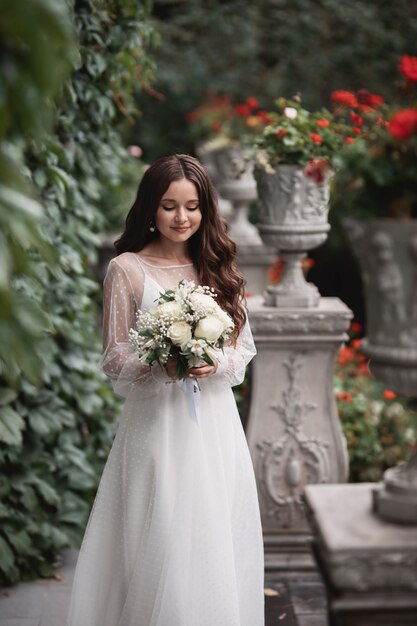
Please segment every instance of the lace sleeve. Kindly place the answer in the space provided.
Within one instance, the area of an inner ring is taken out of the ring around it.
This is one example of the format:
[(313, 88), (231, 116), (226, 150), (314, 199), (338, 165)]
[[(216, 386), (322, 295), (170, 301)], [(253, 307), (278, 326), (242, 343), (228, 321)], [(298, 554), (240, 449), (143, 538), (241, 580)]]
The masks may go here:
[(140, 385), (146, 395), (152, 395), (158, 391), (162, 383), (169, 380), (168, 374), (157, 365), (152, 367), (140, 363), (137, 355), (129, 341), (129, 329), (134, 326), (137, 303), (141, 301), (143, 290), (144, 277), (136, 271), (134, 277), (118, 263), (117, 259), (113, 259), (110, 263), (103, 283), (103, 353), (101, 363), (103, 371), (111, 379), (115, 393), (126, 398), (133, 385)]
[(225, 346), (224, 351), (219, 351), (218, 356), (219, 364), (215, 376), (223, 376), (230, 386), (235, 386), (240, 384), (244, 381), (246, 367), (251, 360), (256, 354), (256, 349), (248, 320), (247, 320), (240, 333), (235, 346)]

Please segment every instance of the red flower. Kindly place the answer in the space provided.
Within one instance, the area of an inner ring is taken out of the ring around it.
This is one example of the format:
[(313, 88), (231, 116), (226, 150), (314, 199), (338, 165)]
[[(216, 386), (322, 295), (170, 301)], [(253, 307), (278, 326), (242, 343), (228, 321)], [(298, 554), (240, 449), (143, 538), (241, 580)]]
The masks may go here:
[(358, 107), (358, 102), (354, 94), (350, 92), (342, 90), (337, 90), (332, 93), (331, 98), (333, 103), (342, 105), (348, 107)]
[(288, 134), (288, 132), (287, 130), (282, 128), (283, 129), (279, 129), (275, 134), (278, 139), (280, 139), (284, 136)]
[(323, 139), (321, 135), (317, 133), (313, 132), (311, 132), (310, 135), (311, 140), (315, 143), (317, 144), (321, 144), (323, 141)]
[(352, 127), (352, 132), (358, 135), (362, 133), (361, 132), (360, 128), (356, 127), (354, 127), (353, 129)]
[(285, 267), (284, 261), (279, 257), (277, 257), (276, 261), (273, 266), (269, 268), (268, 273), (268, 278), (273, 282), (278, 282), (280, 281), (284, 271)]
[(389, 123), (388, 121), (381, 117), (379, 117), (376, 122), (377, 124), (382, 126), (389, 127)]
[(363, 120), (361, 116), (352, 111), (350, 113), (350, 117), (352, 124), (353, 124), (358, 127), (361, 127), (363, 124)]
[(337, 399), (347, 401), (345, 402), (351, 403), (352, 401), (352, 396), (350, 393), (346, 392), (338, 392), (337, 395)]
[(373, 94), (366, 89), (359, 89), (356, 93), (357, 99), (360, 105), (365, 105), (365, 110), (369, 110), (373, 107), (376, 107), (380, 106), (384, 103), (384, 99), (379, 95)]
[(350, 330), (354, 333), (361, 333), (362, 331), (362, 326), (360, 323), (356, 322), (352, 322), (350, 326)]
[(406, 55), (402, 55), (400, 61), (398, 68), (399, 70), (408, 81), (413, 82), (417, 82), (417, 57)]
[(351, 340), (351, 345), (354, 349), (359, 350), (361, 346), (361, 339), (357, 339), (359, 338)]
[(370, 106), (366, 104), (358, 104), (358, 105), (357, 109), (361, 112), (363, 113), (372, 112), (374, 111), (373, 107)]
[(245, 117), (249, 116), (251, 114), (251, 110), (248, 105), (242, 104), (237, 104), (235, 108), (236, 113), (240, 116)]
[(385, 389), (383, 393), (383, 395), (384, 399), (388, 400), (392, 400), (396, 398), (396, 394), (393, 391)]
[(323, 118), (316, 121), (316, 125), (321, 128), (326, 128), (330, 125), (330, 121), (328, 119), (324, 118)]
[(315, 266), (315, 260), (310, 258), (306, 258), (302, 260), (301, 263), (303, 270), (307, 271), (311, 269), (311, 268)]
[(319, 160), (311, 160), (304, 170), (304, 175), (311, 177), (319, 184), (323, 182), (325, 177), (324, 176), (324, 170), (329, 166), (328, 161), (323, 159)]
[(359, 366), (359, 371), (364, 375), (368, 376), (370, 375), (368, 363), (362, 362)]
[(403, 109), (394, 115), (394, 116), (389, 123), (389, 129), (393, 137), (400, 140), (405, 140), (414, 134), (417, 134), (417, 109)]
[(342, 365), (353, 360), (355, 355), (353, 348), (347, 347), (346, 346), (341, 348), (338, 359), (338, 363)]
[(256, 98), (252, 97), (248, 97), (246, 100), (247, 105), (249, 108), (251, 110), (259, 108), (259, 102)]
[(370, 94), (369, 99), (367, 103), (369, 106), (377, 108), (383, 104), (385, 103), (384, 98), (376, 94)]
[(344, 143), (348, 144), (352, 144), (354, 142), (354, 138), (349, 136), (344, 138)]
[(273, 121), (266, 111), (262, 110), (261, 110), (259, 111), (258, 111), (257, 115), (264, 123), (268, 124), (272, 124)]

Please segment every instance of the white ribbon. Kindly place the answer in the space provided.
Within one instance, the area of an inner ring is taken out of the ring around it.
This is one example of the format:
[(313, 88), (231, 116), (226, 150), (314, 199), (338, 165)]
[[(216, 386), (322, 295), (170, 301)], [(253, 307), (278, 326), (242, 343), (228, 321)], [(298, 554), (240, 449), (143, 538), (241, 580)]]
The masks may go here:
[(198, 408), (200, 401), (200, 394), (201, 396), (200, 388), (196, 379), (194, 378), (185, 378), (181, 384), (181, 389), (186, 397), (187, 404), (190, 417), (193, 421), (198, 422)]

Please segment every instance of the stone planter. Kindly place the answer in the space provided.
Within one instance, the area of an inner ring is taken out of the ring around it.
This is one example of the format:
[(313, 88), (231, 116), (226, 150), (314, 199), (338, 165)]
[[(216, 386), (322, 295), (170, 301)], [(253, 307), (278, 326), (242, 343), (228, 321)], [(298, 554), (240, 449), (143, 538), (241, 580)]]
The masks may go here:
[(306, 282), (304, 277), (301, 263), (307, 251), (316, 248), (325, 241), (330, 227), (328, 222), (329, 180), (332, 174), (329, 172), (322, 183), (317, 183), (313, 178), (305, 176), (303, 167), (295, 165), (279, 165), (273, 173), (269, 173), (261, 167), (255, 167), (255, 177), (257, 185), (259, 201), (258, 220), (258, 229), (264, 243), (277, 249), (285, 264), (285, 272), (279, 285), (268, 287), (265, 297), (265, 304), (269, 306), (290, 307), (314, 307), (318, 305), (320, 294), (315, 286)]
[[(219, 183), (219, 175), (213, 155), (214, 152), (209, 143), (200, 143), (196, 148), (196, 155), (204, 167), (217, 189)], [(229, 220), (233, 213), (233, 207), (231, 202), (224, 197), (218, 192), (218, 204), (221, 215), (226, 219)]]
[[(417, 220), (376, 219), (365, 221), (345, 219), (345, 227), (351, 244), (360, 266), (364, 287), (367, 318), (367, 336), (363, 341), (363, 352), (371, 358), (371, 372), (388, 387), (415, 400), (417, 396)], [(417, 454), (406, 466), (391, 468), (384, 475), (385, 485), (375, 492), (375, 509), (384, 517), (393, 521), (417, 523)]]
[(250, 204), (257, 199), (256, 183), (253, 174), (253, 164), (245, 162), (242, 148), (238, 146), (213, 150), (210, 157), (216, 170), (215, 178), (221, 195), (232, 203), (233, 212), (229, 219), (231, 226), (230, 235), (238, 246), (248, 246), (257, 247), (262, 246), (262, 241), (256, 227), (249, 222), (248, 216)]

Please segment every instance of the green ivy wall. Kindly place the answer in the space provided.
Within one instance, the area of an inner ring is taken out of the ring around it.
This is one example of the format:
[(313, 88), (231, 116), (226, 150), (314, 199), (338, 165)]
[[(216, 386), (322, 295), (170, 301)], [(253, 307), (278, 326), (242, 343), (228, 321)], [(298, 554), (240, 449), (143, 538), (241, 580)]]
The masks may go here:
[(0, 287), (1, 297), (0, 316), (0, 583), (49, 575), (61, 548), (80, 541), (103, 464), (108, 454), (115, 428), (116, 400), (98, 368), (101, 347), (98, 320), (100, 289), (92, 275), (100, 233), (116, 220), (114, 203), (126, 167), (134, 169), (122, 137), (136, 115), (133, 95), (152, 79), (153, 68), (148, 51), (155, 36), (149, 24), (150, 2), (143, 0), (0, 0), (0, 33), (2, 48), (2, 75), (7, 76), (0, 90)]

